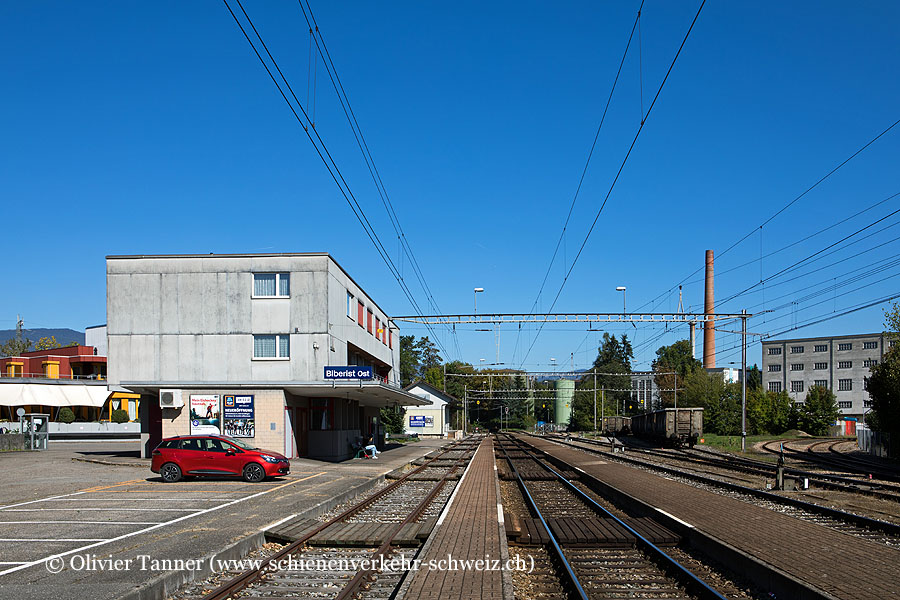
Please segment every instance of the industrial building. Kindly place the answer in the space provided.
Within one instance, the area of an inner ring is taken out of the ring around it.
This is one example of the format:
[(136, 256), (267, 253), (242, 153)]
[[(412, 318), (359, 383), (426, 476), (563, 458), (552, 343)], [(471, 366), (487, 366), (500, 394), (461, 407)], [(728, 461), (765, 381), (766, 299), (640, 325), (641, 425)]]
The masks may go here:
[(897, 341), (882, 333), (762, 341), (762, 380), (764, 390), (775, 392), (787, 391), (794, 402), (803, 402), (810, 387), (815, 386), (826, 387), (834, 392), (843, 417), (861, 419), (871, 404), (865, 381), (869, 374), (870, 367), (882, 361), (885, 351)]
[(378, 411), (384, 406), (421, 405), (427, 402), (399, 388), (399, 331), (388, 316), (327, 252), (291, 254), (270, 254), (107, 256), (107, 333), (109, 352), (108, 380), (141, 394), (142, 449), (146, 456), (162, 438), (177, 435), (218, 432), (246, 438), (254, 446), (284, 452), (285, 456), (340, 460), (353, 456), (361, 439), (384, 439)]

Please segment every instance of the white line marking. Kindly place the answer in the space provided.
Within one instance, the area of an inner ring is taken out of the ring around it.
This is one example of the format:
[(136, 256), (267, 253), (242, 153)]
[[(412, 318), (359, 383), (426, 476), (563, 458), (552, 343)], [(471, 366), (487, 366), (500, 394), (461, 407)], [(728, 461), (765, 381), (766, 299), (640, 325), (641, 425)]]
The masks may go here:
[[(159, 511), (173, 511), (178, 512), (193, 511), (197, 508), (158, 508), (154, 507), (142, 508), (97, 507), (92, 507), (80, 508), (70, 507), (50, 508), (6, 509), (0, 512), (27, 512), (50, 511), (113, 511), (117, 512), (124, 511), (154, 512)], [(226, 506), (224, 504), (219, 506)]]
[(503, 507), (501, 503), (498, 503), (497, 506), (498, 517), (498, 521), (500, 525), (504, 525)]
[(0, 507), (0, 510), (4, 510), (10, 508), (50, 500), (58, 498), (63, 498), (76, 495), (84, 494), (86, 492), (77, 492), (68, 494), (47, 498), (19, 503)]
[(64, 521), (51, 521), (0, 521), (0, 526), (12, 524), (97, 524), (120, 525), (153, 525), (163, 523), (161, 522), (135, 522), (113, 521), (76, 521), (72, 520)]
[(270, 524), (262, 528), (262, 531), (265, 531), (271, 529), (288, 521), (294, 518), (298, 515), (296, 513), (285, 518)]
[(21, 570), (43, 563), (49, 559), (58, 558), (131, 537), (167, 526), (173, 524), (204, 514), (210, 513), (235, 504), (262, 496), (279, 489), (284, 486), (278, 486), (247, 496), (233, 500), (230, 502), (206, 509), (192, 514), (186, 515), (142, 529), (124, 534), (120, 536), (103, 541), (91, 544), (60, 553), (45, 557), (41, 559), (20, 564), (14, 567), (0, 571), (0, 576), (15, 572)]
[(115, 501), (120, 502), (124, 500), (130, 501), (158, 501), (162, 502), (183, 501), (230, 501), (234, 498), (170, 498), (166, 497), (152, 498), (100, 498), (92, 497), (90, 498), (57, 498), (42, 500), (48, 502), (70, 502), (81, 501), (85, 502), (104, 501)]
[(17, 565), (26, 564), (23, 562), (10, 562), (0, 561), (0, 565)]
[(433, 530), (435, 531), (442, 524), (452, 505), (455, 497), (457, 493), (462, 486), (463, 481), (469, 472), (472, 465), (473, 464), (478, 450), (476, 448), (476, 451), (469, 463), (468, 463), (464, 472), (453, 491), (437, 521)]
[(660, 509), (656, 508), (657, 511), (669, 517), (685, 526), (690, 528), (694, 528), (693, 525), (667, 512)]
[(36, 538), (0, 538), (0, 542), (96, 542), (107, 541), (107, 538), (62, 538), (58, 539)]

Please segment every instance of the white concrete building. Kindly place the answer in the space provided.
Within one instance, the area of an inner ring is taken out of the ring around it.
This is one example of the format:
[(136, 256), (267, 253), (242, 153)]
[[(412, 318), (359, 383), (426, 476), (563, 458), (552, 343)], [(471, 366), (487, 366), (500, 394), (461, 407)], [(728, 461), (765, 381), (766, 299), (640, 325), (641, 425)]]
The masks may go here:
[(421, 437), (446, 437), (450, 430), (450, 415), (451, 405), (457, 403), (457, 399), (423, 381), (418, 381), (407, 386), (404, 390), (427, 401), (427, 405), (406, 408), (404, 431), (407, 435), (417, 434)]
[(294, 456), (338, 460), (353, 456), (352, 446), (360, 438), (384, 436), (377, 412), (382, 406), (423, 404), (420, 399), (399, 389), (399, 331), (386, 314), (327, 253), (279, 254), (127, 256), (107, 256), (107, 329), (109, 353), (108, 381), (135, 390), (154, 401), (141, 402), (141, 420), (146, 453), (164, 437), (215, 430), (247, 438), (254, 445)]

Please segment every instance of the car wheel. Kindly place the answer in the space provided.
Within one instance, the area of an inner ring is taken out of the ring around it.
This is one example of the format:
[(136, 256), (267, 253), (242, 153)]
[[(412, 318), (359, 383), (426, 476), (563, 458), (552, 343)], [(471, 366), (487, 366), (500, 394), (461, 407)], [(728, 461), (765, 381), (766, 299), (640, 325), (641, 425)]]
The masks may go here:
[(180, 481), (182, 478), (182, 470), (177, 464), (169, 462), (163, 465), (160, 469), (160, 475), (165, 483), (174, 483)]
[(264, 468), (258, 463), (248, 463), (243, 470), (243, 479), (248, 482), (254, 483), (263, 481), (265, 479), (266, 475)]

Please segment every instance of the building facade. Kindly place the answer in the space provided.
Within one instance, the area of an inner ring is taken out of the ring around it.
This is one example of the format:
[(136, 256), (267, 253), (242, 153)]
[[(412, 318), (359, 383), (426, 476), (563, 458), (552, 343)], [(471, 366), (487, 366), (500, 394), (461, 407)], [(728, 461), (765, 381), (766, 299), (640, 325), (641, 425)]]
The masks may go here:
[(399, 388), (399, 332), (388, 316), (327, 253), (296, 254), (132, 256), (107, 256), (107, 325), (110, 382), (130, 388), (155, 401), (141, 403), (145, 454), (165, 436), (218, 431), (247, 438), (255, 446), (284, 452), (285, 456), (340, 460), (354, 455), (353, 446), (370, 435), (377, 439), (384, 434), (378, 416), (380, 407), (423, 403)]
[(408, 436), (414, 434), (424, 437), (447, 437), (450, 432), (451, 405), (456, 404), (457, 400), (452, 396), (422, 381), (418, 381), (411, 384), (404, 389), (428, 402), (428, 405), (406, 408), (404, 431)]
[(762, 380), (764, 390), (776, 392), (787, 391), (793, 401), (803, 402), (810, 387), (815, 386), (826, 387), (834, 392), (843, 417), (861, 419), (870, 406), (870, 399), (866, 389), (866, 379), (872, 366), (881, 362), (885, 352), (893, 342), (883, 333), (869, 334), (762, 341)]

